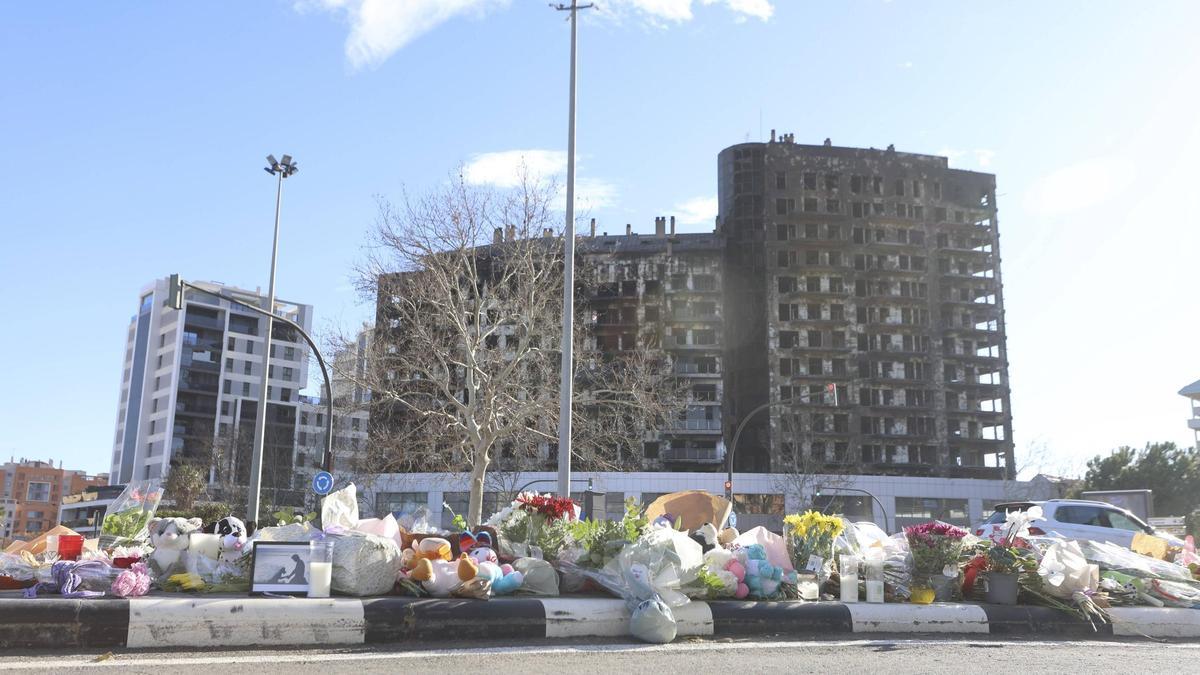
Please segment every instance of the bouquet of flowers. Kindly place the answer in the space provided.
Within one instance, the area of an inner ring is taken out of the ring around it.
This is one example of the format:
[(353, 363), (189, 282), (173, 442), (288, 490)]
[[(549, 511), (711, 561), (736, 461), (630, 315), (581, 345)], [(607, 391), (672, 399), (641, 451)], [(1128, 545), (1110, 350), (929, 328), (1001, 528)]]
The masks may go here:
[(149, 535), (148, 526), (158, 507), (163, 492), (157, 479), (130, 482), (118, 498), (106, 508), (100, 531), (100, 547), (107, 550), (120, 546), (136, 545), (148, 541)]
[(496, 529), (501, 536), (501, 554), (516, 557), (541, 557), (554, 558), (559, 551), (573, 543), (567, 526), (578, 519), (579, 508), (570, 499), (528, 492), (519, 494), (513, 502), (490, 517), (485, 524)]
[(914, 568), (917, 573), (927, 575), (942, 574), (948, 570), (956, 570), (962, 550), (963, 540), (967, 533), (965, 530), (943, 522), (932, 522), (903, 528), (914, 562)]
[(792, 562), (796, 570), (813, 572), (823, 577), (826, 563), (832, 560), (834, 539), (843, 532), (844, 524), (840, 517), (827, 515), (811, 510), (801, 514), (792, 514), (784, 517), (786, 542)]

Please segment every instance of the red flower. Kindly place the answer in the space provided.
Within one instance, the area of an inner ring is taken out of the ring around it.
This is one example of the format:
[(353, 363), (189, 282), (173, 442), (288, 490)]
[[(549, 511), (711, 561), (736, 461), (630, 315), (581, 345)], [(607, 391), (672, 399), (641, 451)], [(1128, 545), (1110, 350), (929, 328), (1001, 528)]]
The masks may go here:
[(575, 506), (573, 500), (566, 498), (538, 495), (520, 495), (517, 500), (523, 509), (532, 513), (540, 513), (550, 520), (573, 519), (575, 515)]

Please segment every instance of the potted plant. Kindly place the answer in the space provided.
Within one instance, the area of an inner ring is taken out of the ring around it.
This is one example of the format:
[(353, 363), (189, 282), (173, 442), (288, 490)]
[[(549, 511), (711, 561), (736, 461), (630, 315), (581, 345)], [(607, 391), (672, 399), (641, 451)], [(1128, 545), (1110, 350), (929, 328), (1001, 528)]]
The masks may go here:
[(1025, 511), (1014, 511), (1007, 514), (1004, 534), (1000, 539), (994, 540), (984, 555), (986, 570), (986, 599), (989, 603), (1009, 605), (1015, 605), (1018, 599), (1020, 574), (1031, 570), (1036, 571), (1037, 563), (1021, 537), (1028, 536), (1029, 522), (1042, 517), (1041, 509), (1035, 506)]

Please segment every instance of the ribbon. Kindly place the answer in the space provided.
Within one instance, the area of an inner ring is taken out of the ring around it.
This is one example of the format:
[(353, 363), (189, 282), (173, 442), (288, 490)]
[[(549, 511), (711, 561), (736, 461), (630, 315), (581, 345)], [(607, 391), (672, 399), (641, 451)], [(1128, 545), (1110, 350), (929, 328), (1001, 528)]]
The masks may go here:
[(974, 588), (977, 576), (981, 571), (985, 571), (989, 565), (986, 556), (980, 555), (971, 560), (964, 570), (964, 582), (962, 588), (962, 593), (965, 598)]
[(61, 561), (53, 563), (51, 570), (51, 581), (40, 582), (24, 590), (24, 598), (36, 598), (39, 591), (58, 592), (63, 598), (87, 598), (103, 596), (104, 592), (81, 590), (83, 579), (81, 572), (94, 569), (101, 570), (107, 566), (102, 561), (96, 560), (86, 561)]

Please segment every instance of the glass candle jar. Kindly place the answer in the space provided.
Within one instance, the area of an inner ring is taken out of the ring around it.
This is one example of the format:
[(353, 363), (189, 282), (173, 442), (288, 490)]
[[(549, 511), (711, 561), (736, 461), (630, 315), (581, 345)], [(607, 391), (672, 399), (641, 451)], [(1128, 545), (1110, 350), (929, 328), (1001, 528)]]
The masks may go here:
[(859, 601), (859, 557), (849, 554), (841, 554), (840, 559), (840, 591), (841, 601), (845, 603), (854, 603)]
[(334, 542), (330, 540), (319, 540), (310, 542), (309, 569), (309, 583), (308, 598), (329, 598), (331, 591), (333, 550)]

